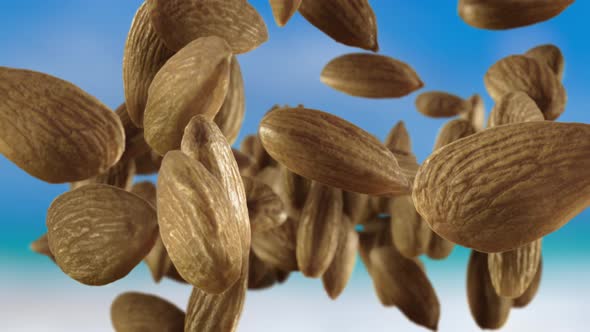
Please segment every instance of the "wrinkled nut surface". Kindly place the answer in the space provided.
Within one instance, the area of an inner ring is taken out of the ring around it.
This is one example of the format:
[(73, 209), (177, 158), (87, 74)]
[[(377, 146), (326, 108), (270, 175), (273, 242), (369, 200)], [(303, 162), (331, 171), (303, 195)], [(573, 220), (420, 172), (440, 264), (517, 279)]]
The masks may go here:
[(375, 195), (396, 195), (409, 193), (409, 182), (402, 173), (392, 153), (373, 136), (352, 124), (336, 116), (316, 110), (300, 108), (296, 109), (275, 110), (268, 113), (261, 122), (259, 132), (264, 147), (272, 157), (295, 173), (330, 186), (350, 191)]
[(143, 122), (144, 112), (148, 97), (148, 90), (154, 77), (159, 70), (174, 53), (166, 47), (164, 43), (160, 38), (153, 27), (147, 2), (144, 2), (137, 11), (128, 34), (123, 57), (123, 76), (126, 104), (129, 117), (134, 124), (139, 127), (143, 127)]
[(239, 63), (236, 57), (234, 55), (231, 62), (231, 70), (229, 84), (227, 94), (224, 102), (214, 120), (227, 139), (230, 145), (236, 141), (243, 123), (245, 115), (245, 102), (244, 83)]
[(67, 192), (55, 199), (49, 208), (46, 221), (50, 251), (54, 254), (57, 265), (68, 275), (79, 282), (89, 285), (104, 285), (125, 277), (150, 251), (157, 237), (157, 219), (156, 212), (150, 204), (138, 196), (115, 187), (99, 184), (90, 184), (72, 191)]
[(285, 212), (283, 203), (279, 196), (267, 185), (258, 180), (248, 177), (242, 177), (247, 200), (248, 210), (250, 218), (252, 232), (265, 232), (273, 228), (278, 227), (287, 220), (287, 213)]
[(299, 11), (303, 17), (320, 30), (336, 41), (343, 44), (377, 52), (379, 48), (377, 34), (377, 24), (375, 15), (368, 1), (369, 0), (325, 0), (321, 1), (302, 1)]
[(216, 36), (224, 39), (230, 45), (232, 52), (238, 54), (250, 51), (258, 47), (268, 39), (267, 28), (262, 18), (253, 6), (243, 0), (148, 0), (153, 25), (158, 34), (169, 48), (176, 51), (181, 49), (194, 40), (203, 37)]
[(565, 67), (565, 60), (563, 55), (560, 49), (554, 45), (548, 44), (546, 45), (540, 45), (529, 50), (524, 54), (527, 56), (535, 59), (542, 63), (544, 63), (548, 65), (560, 81), (563, 80), (564, 71)]
[(513, 299), (513, 308), (523, 308), (527, 306), (535, 297), (538, 291), (540, 284), (542, 273), (542, 267), (543, 265), (542, 260), (542, 256), (541, 258), (535, 276), (530, 284), (524, 293), (520, 297)]
[(416, 211), (411, 196), (402, 196), (391, 199), (389, 206), (389, 210), (391, 217), (391, 228), (393, 243), (401, 254), (408, 258), (413, 258), (427, 252), (431, 238), (431, 231), (428, 225), (420, 216)]
[(472, 106), (470, 102), (462, 98), (455, 95), (439, 91), (432, 91), (420, 94), (416, 99), (415, 103), (418, 111), (426, 116), (436, 118), (456, 116), (471, 110)]
[(490, 274), (492, 284), (498, 295), (507, 298), (516, 298), (522, 295), (530, 285), (536, 275), (541, 257), (541, 240), (537, 240), (521, 247), (510, 251), (499, 253), (493, 253), (488, 255), (488, 267)]
[(353, 53), (340, 56), (332, 60), (324, 67), (320, 78), (323, 83), (334, 89), (352, 96), (371, 98), (399, 98), (407, 95), (423, 87), (423, 83), (415, 71), (407, 64), (393, 58), (381, 55), (362, 53)]
[(223, 292), (236, 282), (241, 273), (243, 252), (241, 244), (242, 236), (230, 210), (231, 206), (226, 192), (217, 179), (199, 162), (178, 151), (170, 151), (164, 158), (157, 185), (158, 189), (157, 206), (161, 238), (172, 261), (183, 279), (209, 293), (217, 294)]
[(300, 6), (303, 0), (270, 0), (270, 3), (275, 21), (278, 26), (281, 27), (285, 26), (292, 16), (296, 13)]
[(497, 295), (492, 284), (488, 268), (488, 254), (472, 251), (469, 261), (467, 271), (467, 294), (470, 311), (472, 316), (479, 327), (483, 329), (499, 329), (505, 324), (508, 318), (512, 304), (512, 300), (508, 298), (504, 298)]
[(347, 216), (343, 216), (342, 224), (340, 228), (339, 243), (334, 257), (328, 268), (322, 276), (322, 282), (325, 290), (329, 297), (334, 300), (342, 293), (348, 282), (351, 276), (355, 266), (359, 243), (358, 235), (355, 230), (354, 225)]
[[(416, 178), (413, 197), (417, 210), (438, 234), (455, 243), (484, 252), (499, 252), (511, 250), (536, 240), (558, 229), (590, 204), (590, 125), (573, 123), (557, 123), (544, 121), (505, 125), (483, 131), (444, 147), (433, 153), (422, 166)], [(554, 197), (558, 192), (559, 200)]]
[(152, 295), (135, 292), (128, 292), (120, 295), (114, 300), (111, 306), (111, 321), (116, 332), (183, 332), (185, 313), (173, 304), (159, 297)]
[(574, 0), (554, 0), (550, 1), (542, 0), (459, 0), (458, 11), (461, 18), (469, 25), (479, 28), (496, 30), (509, 29), (531, 25), (548, 20), (558, 15), (574, 2)]
[(525, 92), (510, 92), (503, 96), (494, 107), (491, 112), (488, 122), (488, 127), (492, 127), (505, 124), (526, 122), (537, 121), (541, 121), (545, 120), (543, 114), (534, 101)]
[(564, 112), (567, 99), (567, 95), (563, 85), (548, 65), (530, 57), (519, 55), (513, 55), (500, 60), (492, 65), (485, 75), (484, 80), (487, 91), (495, 101), (499, 101), (504, 95), (510, 92), (521, 91), (530, 96), (541, 110), (546, 120), (555, 120)]
[(96, 99), (71, 83), (46, 74), (27, 70), (0, 67), (0, 153), (26, 172), (37, 178), (50, 183), (62, 183), (83, 180), (103, 173), (117, 162), (122, 155), (125, 145), (125, 136), (123, 127), (117, 115)]
[(194, 115), (203, 115), (212, 120), (220, 109), (226, 97), (229, 85), (232, 54), (230, 49), (225, 41), (217, 37), (204, 37), (190, 43), (171, 58), (166, 63), (155, 76), (150, 87), (144, 119), (144, 134), (147, 142), (158, 154), (163, 155), (170, 150), (179, 149), (184, 129)]

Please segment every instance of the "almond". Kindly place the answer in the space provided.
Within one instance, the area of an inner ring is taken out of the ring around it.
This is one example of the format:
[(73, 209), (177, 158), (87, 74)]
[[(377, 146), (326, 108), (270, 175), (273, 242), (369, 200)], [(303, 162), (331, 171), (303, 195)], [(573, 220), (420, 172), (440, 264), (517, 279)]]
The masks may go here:
[(342, 224), (340, 228), (339, 243), (334, 257), (328, 268), (322, 276), (323, 285), (329, 297), (334, 300), (342, 293), (348, 282), (351, 276), (355, 266), (358, 247), (358, 235), (352, 223), (348, 217), (343, 216)]
[(270, 0), (270, 3), (275, 21), (278, 26), (281, 27), (285, 26), (290, 19), (297, 11), (302, 3), (302, 0)]
[(460, 117), (470, 122), (473, 126), (476, 131), (482, 131), (485, 127), (485, 106), (483, 100), (479, 94), (475, 94), (468, 99), (471, 106), (469, 111), (461, 114)]
[(116, 332), (135, 332), (139, 331), (150, 332), (159, 332), (164, 331), (175, 332), (179, 332), (183, 331), (184, 322), (185, 316), (184, 312), (171, 303), (159, 297), (152, 295), (134, 292), (128, 292), (120, 295), (114, 300), (111, 306), (111, 321)]
[(431, 236), (430, 240), (426, 254), (427, 254), (429, 258), (437, 260), (441, 260), (447, 258), (452, 252), (455, 246), (455, 244), (443, 238), (437, 234), (431, 231)]
[(252, 232), (265, 232), (273, 228), (278, 227), (287, 220), (287, 215), (283, 203), (280, 198), (269, 186), (258, 180), (248, 177), (243, 177), (243, 181), (246, 194)]
[(55, 261), (55, 257), (53, 255), (50, 250), (48, 241), (47, 234), (44, 234), (36, 240), (30, 244), (30, 249), (34, 252), (48, 257), (52, 260)]
[(563, 55), (560, 49), (554, 45), (549, 44), (545, 45), (541, 45), (533, 48), (527, 51), (525, 55), (548, 65), (560, 81), (562, 81), (564, 73), (565, 65), (565, 60)]
[(499, 125), (514, 123), (537, 121), (543, 121), (544, 117), (534, 100), (529, 97), (525, 92), (510, 92), (503, 96), (493, 108), (488, 121), (488, 127), (493, 127)]
[(455, 95), (439, 91), (432, 91), (420, 94), (417, 98), (415, 103), (418, 111), (426, 116), (436, 118), (452, 117), (471, 111), (472, 105), (469, 101)]
[(123, 154), (119, 161), (120, 162), (129, 162), (137, 157), (150, 151), (150, 147), (145, 140), (143, 134), (143, 129), (136, 126), (131, 120), (127, 110), (126, 104), (122, 103), (115, 111), (122, 123), (125, 134), (125, 149)]
[(536, 275), (541, 257), (541, 240), (537, 240), (517, 249), (511, 251), (500, 253), (493, 253), (488, 255), (488, 267), (490, 274), (492, 284), (498, 295), (507, 298), (516, 298), (522, 295), (530, 285)]
[(230, 145), (235, 143), (243, 123), (245, 115), (245, 102), (244, 83), (239, 63), (236, 57), (234, 55), (231, 62), (231, 72), (227, 95), (224, 102), (214, 120), (226, 137)]
[(285, 271), (294, 271), (298, 270), (296, 254), (296, 228), (298, 223), (294, 220), (290, 218), (280, 226), (263, 233), (253, 233), (252, 238), (252, 249), (259, 258), (265, 262), (275, 267)]
[(153, 174), (158, 172), (161, 166), (161, 164), (163, 157), (158, 154), (152, 150), (147, 152), (136, 157), (134, 161), (136, 169), (136, 175), (148, 175)]
[(530, 284), (524, 293), (519, 297), (514, 299), (513, 304), (513, 308), (521, 308), (525, 307), (533, 300), (537, 293), (539, 288), (542, 274), (542, 256), (541, 258), (535, 276)]
[(135, 164), (134, 160), (126, 162), (119, 162), (112, 167), (104, 173), (92, 178), (84, 180), (71, 183), (70, 188), (71, 190), (81, 187), (85, 185), (94, 183), (111, 185), (117, 187), (124, 189), (129, 189), (133, 180), (135, 173)]
[(431, 231), (427, 223), (417, 213), (412, 200), (411, 196), (401, 196), (392, 199), (389, 205), (389, 210), (391, 217), (391, 228), (393, 243), (401, 254), (405, 257), (409, 258), (413, 258), (427, 252), (431, 238)]

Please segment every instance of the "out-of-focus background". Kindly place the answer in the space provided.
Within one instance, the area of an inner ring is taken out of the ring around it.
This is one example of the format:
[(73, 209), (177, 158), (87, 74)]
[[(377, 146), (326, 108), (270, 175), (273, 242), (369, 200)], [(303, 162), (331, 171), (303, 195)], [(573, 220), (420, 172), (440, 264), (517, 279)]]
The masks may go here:
[[(378, 22), (381, 53), (410, 63), (425, 83), (424, 90), (443, 90), (465, 97), (477, 92), (485, 97), (487, 111), (494, 105), (485, 92), (483, 74), (497, 60), (510, 54), (521, 53), (539, 44), (552, 43), (561, 47), (566, 59), (565, 85), (569, 96), (567, 110), (559, 122), (590, 122), (590, 118), (588, 18), (590, 3), (580, 0), (555, 19), (535, 26), (501, 32), (478, 30), (467, 25), (456, 15), (456, 1), (405, 1), (371, 0)], [(143, 263), (125, 279), (104, 287), (83, 286), (65, 275), (47, 258), (33, 253), (28, 249), (29, 243), (45, 232), (46, 209), (56, 196), (67, 190), (67, 185), (49, 185), (29, 176), (4, 158), (0, 156), (0, 331), (112, 331), (109, 315), (110, 303), (119, 292), (137, 290), (157, 294), (185, 308), (191, 288), (166, 280), (155, 286)], [(319, 75), (326, 62), (341, 54), (361, 51), (338, 44), (317, 30), (297, 14), (284, 29), (274, 24), (268, 0), (250, 0), (267, 22), (270, 40), (255, 51), (239, 56), (246, 85), (247, 114), (240, 138), (255, 132), (262, 115), (274, 104), (300, 104), (337, 114), (383, 139), (397, 121), (404, 120), (412, 137), (415, 152), (421, 161), (431, 152), (437, 132), (445, 121), (425, 118), (414, 109), (415, 94), (398, 100), (373, 100), (350, 97), (320, 84)], [(26, 68), (51, 74), (76, 84), (114, 109), (123, 101), (122, 56), (127, 33), (140, 0), (113, 0), (93, 1), (71, 0), (21, 0), (0, 2), (0, 66)], [(310, 331), (420, 331), (394, 308), (382, 308), (373, 292), (372, 284), (362, 264), (358, 263), (351, 281), (344, 293), (337, 301), (332, 301), (324, 294), (321, 282), (292, 275), (286, 284), (268, 290), (249, 293), (239, 331)], [(528, 308), (513, 310), (504, 331), (583, 331), (587, 329), (587, 300), (590, 296), (590, 240), (590, 211), (585, 211), (560, 230), (545, 239), (543, 245), (543, 279), (538, 296)], [(465, 279), (468, 251), (457, 247), (451, 257), (444, 261), (426, 261), (427, 271), (438, 293), (441, 304), (440, 331), (475, 331), (477, 327), (470, 316), (466, 300)]]

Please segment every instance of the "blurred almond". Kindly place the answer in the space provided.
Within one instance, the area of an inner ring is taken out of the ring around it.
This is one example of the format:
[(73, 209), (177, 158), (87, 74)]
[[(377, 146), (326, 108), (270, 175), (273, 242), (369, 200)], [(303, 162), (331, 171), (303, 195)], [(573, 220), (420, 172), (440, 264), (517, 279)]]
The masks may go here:
[(250, 254), (249, 265), (248, 288), (249, 290), (257, 289), (255, 290), (264, 289), (270, 287), (276, 282), (276, 268), (269, 264), (261, 260), (252, 252)]
[(335, 300), (343, 291), (349, 281), (355, 266), (358, 247), (358, 235), (353, 224), (347, 216), (343, 216), (342, 224), (340, 228), (339, 243), (334, 257), (328, 268), (322, 276), (322, 280), (324, 288), (331, 299)]
[(26, 172), (37, 178), (50, 183), (61, 183), (79, 181), (104, 173), (118, 161), (122, 155), (125, 145), (125, 137), (123, 128), (118, 116), (99, 101), (71, 83), (46, 74), (27, 70), (0, 67), (0, 153)]
[(563, 80), (563, 76), (565, 67), (565, 60), (563, 55), (560, 49), (554, 45), (549, 44), (545, 45), (541, 45), (533, 48), (527, 51), (525, 55), (548, 65), (560, 81)]
[(485, 106), (483, 100), (480, 95), (475, 94), (469, 98), (468, 101), (470, 104), (470, 110), (460, 115), (461, 118), (470, 122), (473, 126), (476, 131), (482, 131), (485, 126)]
[(548, 20), (558, 15), (574, 2), (574, 0), (555, 0), (551, 1), (543, 0), (459, 0), (458, 11), (461, 18), (468, 24), (474, 27), (485, 29), (499, 30), (516, 28), (531, 25)]
[(500, 253), (493, 253), (488, 255), (488, 267), (490, 274), (492, 284), (498, 295), (507, 298), (516, 298), (522, 295), (530, 285), (536, 274), (541, 257), (541, 240), (537, 240), (514, 250)]
[(375, 15), (368, 1), (369, 0), (324, 0), (322, 1), (303, 1), (299, 8), (299, 12), (313, 25), (336, 41), (349, 46), (357, 47), (377, 52), (379, 48), (377, 37), (377, 24)]
[(114, 300), (111, 306), (111, 321), (116, 332), (183, 332), (185, 313), (173, 304), (159, 297), (152, 295), (134, 292), (128, 292), (120, 295)]
[(503, 59), (492, 65), (486, 74), (484, 81), (489, 94), (497, 102), (506, 94), (510, 92), (521, 91), (530, 96), (541, 110), (546, 120), (556, 120), (564, 111), (567, 100), (567, 95), (563, 85), (548, 65), (529, 57), (518, 55), (513, 55)]
[(157, 219), (156, 212), (150, 204), (138, 196), (115, 187), (101, 184), (90, 184), (63, 194), (53, 201), (47, 213), (47, 233), (50, 250), (55, 256), (57, 265), (72, 278), (87, 285), (104, 285), (125, 277), (148, 253), (154, 244), (157, 234)]
[(343, 213), (348, 216), (353, 224), (363, 223), (363, 219), (368, 213), (368, 196), (366, 195), (353, 192), (343, 191)]
[(431, 237), (432, 232), (427, 224), (416, 211), (411, 196), (401, 196), (392, 199), (389, 205), (389, 210), (391, 217), (391, 229), (393, 242), (400, 253), (407, 258), (413, 258), (418, 256), (427, 252)]
[(536, 121), (543, 121), (544, 117), (543, 114), (534, 101), (525, 92), (510, 92), (502, 97), (494, 107), (488, 120), (488, 126), (492, 127), (505, 124)]
[(272, 157), (295, 173), (327, 185), (346, 190), (375, 195), (398, 195), (410, 192), (410, 185), (390, 151), (372, 135), (350, 123), (336, 116), (316, 110), (299, 108), (295, 110), (275, 110), (267, 113), (260, 125), (259, 134), (265, 148)]
[(178, 51), (194, 40), (205, 37), (214, 36), (222, 38), (230, 45), (232, 52), (238, 54), (250, 51), (258, 47), (268, 39), (268, 34), (266, 26), (262, 18), (255, 8), (246, 1), (242, 0), (147, 0), (150, 7), (152, 22), (156, 31), (170, 49)]
[(123, 57), (123, 78), (127, 111), (132, 122), (138, 127), (143, 127), (144, 111), (146, 107), (148, 96), (148, 90), (154, 77), (159, 70), (174, 53), (174, 52), (168, 49), (156, 32), (151, 22), (149, 7), (146, 0), (140, 7), (135, 15), (128, 34)]
[(305, 202), (308, 195), (311, 184), (310, 180), (294, 173), (289, 170), (288, 168), (283, 166), (281, 169), (282, 186), (283, 186), (288, 201), (287, 204), (294, 209), (299, 210), (303, 208)]
[(407, 95), (423, 87), (423, 83), (415, 72), (408, 64), (386, 56), (373, 54), (357, 53), (353, 53), (340, 56), (332, 60), (324, 67), (320, 78), (323, 83), (339, 91), (352, 96), (370, 98), (399, 98)]
[(254, 163), (254, 159), (250, 156), (236, 149), (232, 149), (233, 154), (238, 166), (240, 173), (242, 173), (252, 166)]
[(245, 115), (245, 104), (244, 83), (239, 63), (236, 57), (234, 55), (231, 62), (231, 70), (228, 91), (224, 102), (214, 120), (227, 139), (229, 144), (234, 144), (239, 134)]
[(458, 244), (484, 252), (500, 252), (514, 249), (536, 240), (558, 229), (583, 210), (590, 204), (590, 125), (575, 123), (557, 123), (544, 121), (504, 125), (485, 130), (435, 151), (422, 166), (415, 180), (413, 197), (417, 210), (438, 234)]
[(388, 135), (385, 141), (385, 145), (392, 153), (411, 154), (412, 150), (411, 140), (408, 132), (404, 122), (400, 120), (391, 130)]
[(443, 238), (437, 234), (431, 231), (431, 236), (430, 240), (426, 254), (427, 254), (429, 258), (436, 260), (441, 260), (447, 258), (452, 252), (455, 246), (455, 244)]
[(252, 234), (252, 249), (257, 256), (263, 261), (275, 267), (285, 271), (294, 271), (298, 270), (296, 254), (296, 228), (298, 223), (294, 220), (290, 218), (280, 226), (272, 229), (266, 232)]
[(31, 243), (30, 245), (30, 249), (34, 252), (48, 257), (52, 260), (55, 261), (55, 257), (53, 255), (50, 250), (48, 241), (46, 232), (45, 234), (44, 234), (36, 240)]
[(524, 293), (519, 297), (514, 299), (513, 304), (513, 308), (521, 308), (525, 307), (533, 300), (537, 293), (539, 288), (542, 274), (542, 256), (541, 258), (535, 276), (530, 284)]
[(278, 195), (267, 185), (258, 180), (248, 177), (243, 177), (243, 182), (247, 199), (247, 202), (252, 232), (265, 232), (273, 228), (278, 227), (287, 220), (287, 215), (283, 203)]
[(458, 140), (469, 136), (475, 134), (475, 129), (471, 123), (465, 120), (461, 119), (455, 119), (446, 123), (440, 130), (437, 137), (433, 151), (436, 151), (445, 146)]
[(70, 189), (75, 189), (83, 186), (89, 184), (105, 184), (110, 185), (121, 188), (126, 190), (130, 188), (133, 178), (135, 174), (135, 164), (134, 160), (126, 162), (118, 162), (112, 167), (104, 173), (92, 178), (80, 181), (70, 183)]
[(212, 120), (220, 109), (226, 97), (230, 79), (231, 57), (231, 50), (225, 41), (217, 37), (205, 37), (193, 41), (173, 56), (160, 70), (153, 79), (149, 92), (144, 121), (144, 133), (146, 141), (158, 154), (163, 155), (168, 151), (179, 148), (184, 129), (193, 116), (201, 114)]
[(453, 117), (467, 112), (471, 110), (472, 106), (470, 102), (458, 96), (443, 92), (437, 91), (421, 93), (417, 98), (415, 103), (418, 111), (426, 116), (436, 118)]
[(135, 162), (136, 172), (137, 175), (148, 175), (153, 174), (158, 172), (160, 167), (161, 167), (162, 157), (152, 150), (142, 154), (135, 158)]
[(292, 16), (296, 13), (300, 6), (303, 0), (270, 0), (270, 3), (275, 21), (278, 26), (281, 27), (285, 26)]

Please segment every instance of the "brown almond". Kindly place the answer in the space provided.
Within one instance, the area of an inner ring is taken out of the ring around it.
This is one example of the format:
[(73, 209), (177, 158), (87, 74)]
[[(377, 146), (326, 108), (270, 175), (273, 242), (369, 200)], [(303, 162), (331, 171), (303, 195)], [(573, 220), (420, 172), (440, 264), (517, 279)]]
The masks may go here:
[(446, 123), (440, 130), (437, 137), (433, 151), (436, 151), (443, 147), (452, 143), (458, 140), (469, 136), (475, 134), (475, 129), (471, 123), (465, 120), (461, 119), (455, 119)]
[(169, 267), (167, 271), (165, 271), (165, 277), (166, 277), (179, 283), (186, 284), (188, 284), (188, 282), (182, 278), (182, 277), (178, 272), (178, 271), (172, 262), (171, 261)]
[(441, 260), (447, 258), (452, 252), (455, 246), (455, 244), (443, 238), (437, 234), (431, 231), (431, 236), (430, 240), (426, 254), (427, 254), (429, 258), (436, 260)]
[(567, 94), (562, 84), (549, 66), (534, 59), (526, 56), (517, 55), (513, 55), (503, 59), (492, 65), (486, 74), (484, 79), (487, 90), (493, 99), (497, 102), (506, 94), (510, 92), (521, 91), (530, 96), (541, 110), (546, 120), (555, 120), (564, 112), (567, 99)]
[(298, 210), (302, 209), (308, 195), (311, 184), (310, 180), (306, 178), (291, 172), (287, 167), (281, 166), (281, 172), (282, 186), (286, 196), (287, 200), (287, 205), (292, 208)]
[(265, 232), (273, 228), (278, 227), (287, 220), (287, 215), (283, 203), (278, 195), (269, 186), (258, 180), (248, 177), (243, 177), (244, 190), (246, 194), (248, 210), (250, 218), (251, 228), (252, 232)]
[(148, 202), (155, 208), (157, 204), (156, 197), (157, 193), (155, 185), (151, 182), (147, 181), (142, 181), (137, 183), (136, 183), (131, 187), (130, 192), (134, 193)]
[(479, 94), (475, 94), (469, 98), (468, 101), (470, 104), (470, 110), (467, 112), (461, 114), (460, 117), (465, 120), (469, 121), (473, 126), (476, 131), (482, 131), (485, 127), (485, 106), (483, 100)]
[(412, 154), (412, 148), (411, 139), (408, 132), (404, 122), (400, 120), (391, 130), (385, 140), (385, 145), (392, 153), (408, 154)]
[(111, 321), (116, 332), (159, 332), (163, 331), (172, 332), (183, 332), (185, 313), (173, 304), (159, 297), (152, 295), (135, 292), (128, 292), (120, 295), (114, 300), (111, 306)]
[(278, 26), (281, 27), (285, 26), (292, 16), (296, 13), (300, 6), (303, 0), (270, 0), (270, 3), (275, 21)]
[(324, 288), (330, 298), (334, 300), (342, 293), (352, 275), (356, 261), (356, 257), (358, 249), (358, 235), (352, 223), (347, 216), (343, 216), (342, 224), (340, 228), (339, 243), (334, 257), (328, 268), (322, 276), (322, 280)]
[(537, 240), (521, 247), (507, 252), (488, 254), (488, 267), (490, 274), (492, 284), (498, 295), (507, 298), (516, 298), (522, 295), (530, 285), (536, 275), (537, 270), (541, 257), (541, 240)]
[(231, 62), (231, 70), (229, 84), (227, 94), (224, 102), (214, 120), (226, 137), (230, 145), (234, 144), (239, 134), (245, 115), (245, 102), (244, 83), (239, 63), (236, 57), (234, 55)]
[(125, 134), (125, 149), (123, 154), (119, 161), (120, 162), (128, 162), (136, 158), (141, 155), (150, 151), (150, 147), (145, 140), (143, 134), (143, 129), (136, 126), (131, 120), (125, 103), (123, 103), (114, 111), (119, 117), (123, 126)]
[[(590, 125), (574, 123), (557, 123), (545, 121), (503, 125), (485, 130), (435, 151), (422, 166), (415, 180), (413, 197), (417, 210), (438, 234), (458, 244), (484, 252), (500, 252), (514, 249), (536, 240), (558, 229), (583, 210), (590, 204), (590, 159), (588, 153), (590, 149)], [(554, 196), (559, 192), (559, 200)]]
[(543, 121), (544, 117), (534, 100), (529, 97), (526, 93), (518, 91), (519, 92), (510, 92), (503, 96), (493, 108), (488, 121), (488, 127), (492, 127), (505, 124), (536, 121)]
[(377, 34), (377, 24), (375, 15), (368, 1), (369, 0), (324, 0), (322, 1), (303, 1), (298, 9), (301, 15), (313, 25), (337, 42), (350, 46), (357, 47), (377, 52), (379, 48)]
[(92, 178), (80, 181), (70, 183), (70, 189), (72, 190), (83, 186), (89, 184), (105, 184), (110, 185), (121, 188), (126, 190), (130, 189), (133, 178), (135, 174), (135, 164), (134, 160), (126, 162), (118, 162), (112, 167), (104, 173)]
[(393, 243), (401, 254), (405, 257), (409, 258), (413, 258), (427, 252), (431, 238), (431, 231), (428, 225), (420, 216), (416, 211), (411, 196), (401, 196), (392, 199), (389, 205), (389, 212), (391, 216), (391, 228)]
[(149, 89), (149, 95), (145, 112), (144, 123), (144, 133), (146, 141), (156, 152), (162, 155), (171, 150), (179, 148), (184, 129), (192, 117), (196, 115), (203, 115), (212, 120), (220, 109), (226, 97), (229, 85), (231, 57), (231, 50), (225, 41), (217, 37), (204, 37), (190, 43), (171, 58), (166, 63), (155, 76)]
[(243, 173), (253, 165), (254, 165), (254, 159), (250, 156), (236, 149), (232, 149), (233, 154), (236, 161), (241, 174), (242, 173)]
[(136, 174), (139, 175), (148, 175), (156, 173), (159, 171), (163, 157), (158, 154), (154, 151), (150, 149), (148, 152), (142, 154), (135, 158)]
[(542, 63), (544, 63), (548, 65), (560, 81), (562, 81), (565, 67), (565, 60), (563, 55), (560, 49), (554, 45), (549, 44), (545, 45), (540, 45), (529, 50), (524, 54), (527, 56), (535, 59)]
[(53, 255), (50, 250), (48, 241), (47, 234), (44, 234), (36, 240), (31, 243), (30, 245), (30, 249), (34, 252), (48, 257), (52, 260), (55, 261), (55, 257)]
[(369, 213), (369, 209), (368, 202), (369, 196), (353, 192), (343, 191), (343, 213), (349, 217), (351, 221), (354, 225), (364, 223), (363, 220)]
[(453, 117), (467, 112), (471, 110), (472, 106), (470, 102), (462, 98), (455, 95), (439, 91), (432, 91), (420, 94), (417, 98), (415, 103), (418, 111), (424, 115), (429, 117), (436, 118)]
[(296, 254), (296, 241), (297, 221), (290, 218), (278, 227), (262, 233), (252, 233), (252, 249), (257, 256), (265, 262), (275, 267), (284, 271), (294, 271), (298, 270)]
[(271, 265), (263, 261), (259, 258), (251, 251), (249, 263), (248, 289), (253, 290), (253, 289), (257, 290), (264, 289), (270, 287), (275, 284), (276, 280), (276, 269)]
[(146, 0), (140, 7), (135, 15), (128, 34), (123, 57), (123, 78), (127, 110), (130, 120), (138, 127), (143, 127), (144, 111), (146, 107), (148, 96), (148, 90), (154, 77), (159, 70), (174, 53), (174, 52), (168, 49), (156, 32), (151, 22), (149, 7)]
[(491, 281), (488, 269), (488, 255), (484, 253), (480, 253), (473, 250), (470, 257), (467, 270), (467, 297), (471, 314), (478, 326), (483, 329), (499, 329), (504, 325), (508, 318), (512, 304), (512, 300), (498, 296), (495, 291)]
[(556, 0), (552, 1), (540, 0), (459, 0), (458, 11), (461, 18), (468, 24), (474, 27), (485, 29), (499, 30), (516, 28), (531, 25), (548, 20), (558, 15), (574, 2), (574, 0)]
[(308, 196), (301, 214), (297, 231), (297, 241), (296, 252), (298, 265), (299, 269), (305, 276), (315, 278), (319, 277), (327, 270), (335, 255), (338, 247), (340, 232), (342, 225), (342, 194), (341, 190), (323, 185), (317, 182), (312, 182)]
[(62, 183), (83, 180), (104, 173), (121, 158), (125, 145), (125, 136), (121, 122), (117, 116), (98, 100), (71, 83), (46, 74), (27, 70), (0, 67), (0, 153), (26, 172), (37, 178), (50, 183)]
[(115, 187), (101, 184), (90, 184), (61, 195), (53, 201), (47, 212), (47, 233), (50, 250), (54, 255), (58, 266), (73, 279), (88, 285), (104, 285), (125, 277), (148, 253), (154, 244), (157, 236), (157, 219), (156, 212), (150, 204), (138, 196)]
[(409, 182), (403, 175), (395, 158), (388, 149), (373, 136), (349, 122), (330, 114), (315, 110), (299, 108), (295, 110), (275, 110), (267, 113), (260, 125), (259, 134), (265, 148), (272, 157), (295, 173), (330, 186), (350, 191), (375, 195), (396, 195), (409, 193)]
[(514, 299), (513, 304), (513, 308), (522, 308), (527, 306), (535, 297), (538, 291), (540, 284), (542, 273), (542, 259), (541, 257), (535, 276), (530, 284), (524, 293), (519, 297)]
[(267, 28), (262, 18), (255, 8), (246, 1), (240, 0), (148, 0), (153, 25), (159, 35), (170, 49), (178, 51), (194, 40), (205, 37), (214, 36), (222, 38), (230, 45), (232, 52), (238, 54), (250, 51), (258, 47), (268, 39)]
[(239, 277), (242, 269), (242, 237), (231, 209), (231, 204), (224, 188), (216, 178), (199, 162), (179, 151), (170, 151), (164, 158), (157, 185), (158, 189), (157, 206), (161, 238), (172, 261), (183, 279), (209, 293), (219, 294), (235, 283)]
[(399, 98), (407, 95), (423, 87), (423, 83), (420, 79), (415, 71), (407, 64), (393, 58), (381, 55), (361, 53), (354, 53), (340, 56), (332, 60), (324, 67), (320, 78), (323, 83), (339, 91), (352, 96), (371, 98)]

